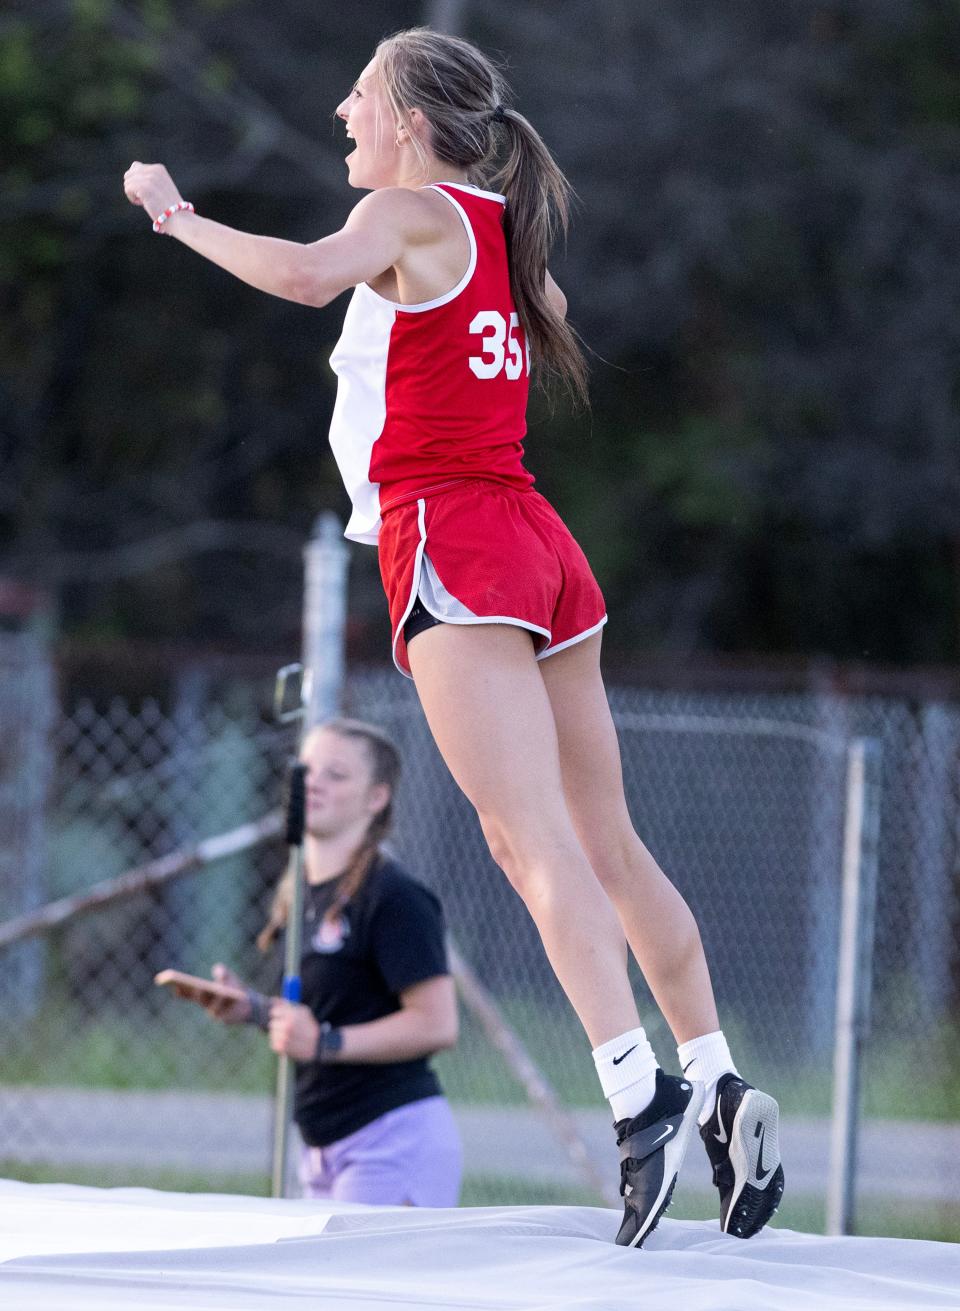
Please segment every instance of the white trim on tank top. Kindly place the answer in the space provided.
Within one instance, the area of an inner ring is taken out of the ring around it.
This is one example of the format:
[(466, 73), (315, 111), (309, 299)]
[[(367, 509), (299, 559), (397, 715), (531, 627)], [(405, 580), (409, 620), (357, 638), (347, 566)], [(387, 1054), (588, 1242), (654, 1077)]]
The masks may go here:
[(446, 187), (447, 186), (467, 191), (478, 196), (489, 199), (496, 200), (502, 203), (506, 204), (506, 196), (500, 193), (496, 193), (482, 189), (471, 184), (456, 182), (441, 181), (440, 183), (428, 184), (430, 188)]
[(470, 252), (467, 269), (462, 277), (452, 289), (441, 296), (426, 302), (407, 304), (390, 300), (374, 290), (368, 283), (359, 284), (374, 297), (397, 310), (409, 313), (419, 313), (439, 307), (455, 299), (468, 285), (476, 268), (477, 254), (476, 239), (467, 213), (457, 200), (442, 188), (447, 186), (459, 188), (473, 194), (505, 203), (505, 197), (491, 192), (486, 192), (467, 184), (449, 183), (430, 184), (422, 189), (433, 189), (443, 196), (458, 212), (468, 237)]

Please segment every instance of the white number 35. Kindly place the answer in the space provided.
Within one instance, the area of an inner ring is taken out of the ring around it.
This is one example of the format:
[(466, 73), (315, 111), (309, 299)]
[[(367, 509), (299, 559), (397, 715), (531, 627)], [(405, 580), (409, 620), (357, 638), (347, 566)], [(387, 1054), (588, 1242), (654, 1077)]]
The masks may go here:
[[(482, 337), (482, 354), (469, 356), (468, 365), (477, 378), (486, 379), (495, 377), (503, 371), (511, 381), (520, 377), (524, 367), (524, 353), (520, 341), (514, 334), (514, 330), (519, 328), (519, 318), (516, 312), (511, 313), (509, 327), (503, 315), (497, 311), (481, 311), (475, 315), (469, 327), (469, 332)], [(530, 373), (530, 352), (527, 344), (526, 355), (526, 373)]]

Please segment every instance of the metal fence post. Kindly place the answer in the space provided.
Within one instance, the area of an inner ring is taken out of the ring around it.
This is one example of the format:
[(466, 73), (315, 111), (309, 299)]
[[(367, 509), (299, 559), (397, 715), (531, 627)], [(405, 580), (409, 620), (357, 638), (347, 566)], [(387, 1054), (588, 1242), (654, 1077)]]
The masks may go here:
[[(30, 912), (45, 901), (45, 820), (48, 786), (54, 758), (50, 732), (56, 709), (52, 669), (48, 645), (39, 628), (29, 631), (7, 634), (0, 632), (0, 720), (3, 724), (3, 749), (0, 753), (0, 919)], [(32, 1018), (41, 1004), (44, 991), (45, 947), (38, 943), (26, 943), (0, 961), (0, 1000), (7, 1019), (21, 1023)]]
[(803, 1037), (808, 1050), (824, 1062), (828, 1061), (833, 1043), (836, 1002), (834, 970), (836, 959), (836, 929), (837, 855), (842, 859), (845, 806), (846, 802), (844, 780), (847, 767), (847, 753), (851, 736), (849, 700), (824, 687), (818, 689), (813, 704), (821, 745), (810, 775), (809, 872), (807, 882), (808, 956), (805, 980)]
[(953, 903), (955, 894), (951, 870), (953, 837), (950, 826), (955, 812), (951, 796), (956, 776), (960, 718), (943, 704), (935, 703), (922, 707), (919, 717), (919, 760), (910, 764), (910, 785), (917, 790), (912, 812), (912, 866), (909, 882), (913, 899), (910, 956), (915, 965), (919, 1001), (929, 1015), (943, 1018), (949, 1009), (951, 986), (951, 948), (954, 931)]
[(337, 713), (340, 707), (344, 678), (344, 663), (347, 577), (349, 549), (343, 537), (342, 525), (334, 513), (327, 510), (318, 516), (311, 539), (305, 549), (305, 579), (303, 629), (303, 665), (311, 673), (309, 697), (303, 726), (304, 732), (315, 724)]
[(854, 1217), (861, 1054), (869, 1023), (876, 900), (880, 789), (879, 782), (880, 748), (877, 741), (860, 737), (849, 744), (847, 756), (846, 800), (834, 1056), (834, 1087), (830, 1161), (826, 1213), (826, 1234), (851, 1233)]
[[(338, 713), (343, 690), (347, 571), (349, 554), (338, 517), (330, 511), (321, 513), (315, 522), (313, 534), (304, 551), (303, 662), (306, 698), (300, 723), (300, 740), (316, 724)], [(286, 1197), (290, 1168), (289, 1152), (293, 1140), (289, 1130), (293, 1110), (294, 1076), (291, 1059), (281, 1057), (278, 1067), (272, 1167), (272, 1196)], [(291, 848), (292, 894), (287, 931), (285, 981), (298, 974), (301, 950), (300, 930), (303, 911), (303, 880), (302, 847)]]

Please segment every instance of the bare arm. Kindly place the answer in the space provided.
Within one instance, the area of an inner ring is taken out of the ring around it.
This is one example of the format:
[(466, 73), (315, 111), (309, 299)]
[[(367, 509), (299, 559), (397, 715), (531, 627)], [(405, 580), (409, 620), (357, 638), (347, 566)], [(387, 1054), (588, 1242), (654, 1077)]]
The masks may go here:
[[(341, 230), (314, 243), (304, 244), (240, 231), (186, 211), (177, 212), (163, 223), (165, 232), (254, 288), (285, 299), (313, 306), (323, 306), (347, 289), (378, 276), (401, 259), (408, 244), (420, 239), (425, 212), (413, 193), (401, 188), (389, 188), (367, 194), (354, 208)], [(155, 217), (182, 198), (164, 166), (134, 163), (125, 175), (124, 188), (128, 199)]]
[[(444, 974), (414, 985), (400, 993), (401, 1008), (392, 1014), (360, 1024), (344, 1026), (341, 1030), (343, 1045), (340, 1052), (329, 1056), (330, 1063), (375, 1064), (414, 1060), (455, 1045), (458, 1031), (456, 997), (452, 978)], [(274, 1052), (284, 1052), (299, 1061), (313, 1060), (321, 1027), (308, 1007), (275, 1000), (271, 1007), (270, 1042)]]
[(545, 291), (548, 301), (561, 317), (566, 317), (567, 301), (564, 294), (552, 277), (548, 269), (546, 273), (545, 286)]

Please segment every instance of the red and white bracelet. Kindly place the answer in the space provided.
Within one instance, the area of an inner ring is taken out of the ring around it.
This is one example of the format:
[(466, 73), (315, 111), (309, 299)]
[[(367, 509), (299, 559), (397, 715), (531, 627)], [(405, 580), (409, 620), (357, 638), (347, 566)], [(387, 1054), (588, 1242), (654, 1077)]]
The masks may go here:
[(181, 200), (164, 210), (153, 222), (152, 226), (155, 233), (161, 233), (163, 230), (163, 226), (168, 219), (178, 212), (184, 211), (193, 213), (195, 212), (194, 205), (190, 202)]

